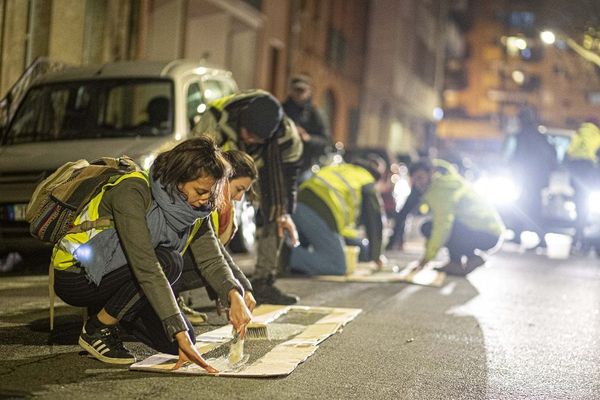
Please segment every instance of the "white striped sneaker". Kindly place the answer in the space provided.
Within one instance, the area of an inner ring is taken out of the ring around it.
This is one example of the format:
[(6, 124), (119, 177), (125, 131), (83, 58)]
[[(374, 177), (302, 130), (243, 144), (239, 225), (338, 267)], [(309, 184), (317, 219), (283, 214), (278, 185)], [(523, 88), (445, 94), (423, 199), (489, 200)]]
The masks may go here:
[(131, 364), (136, 361), (135, 357), (124, 347), (119, 335), (117, 326), (106, 327), (98, 330), (92, 334), (87, 333), (84, 326), (78, 341), (79, 345), (95, 358), (106, 363), (117, 364)]

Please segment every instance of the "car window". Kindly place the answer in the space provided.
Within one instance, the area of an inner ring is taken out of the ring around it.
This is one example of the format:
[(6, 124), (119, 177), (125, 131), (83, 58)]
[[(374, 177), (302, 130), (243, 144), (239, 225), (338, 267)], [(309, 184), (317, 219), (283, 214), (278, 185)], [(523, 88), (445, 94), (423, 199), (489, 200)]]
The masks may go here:
[(190, 128), (194, 126), (199, 120), (200, 115), (206, 110), (206, 106), (203, 102), (203, 98), (202, 93), (200, 86), (198, 82), (194, 82), (189, 85), (187, 92), (186, 101), (187, 114), (187, 119)]
[(229, 80), (216, 79), (208, 78), (203, 81), (204, 89), (204, 94), (205, 102), (208, 103), (219, 98), (230, 95), (237, 92), (237, 88), (234, 82)]
[(12, 144), (62, 140), (111, 137), (136, 136), (158, 136), (170, 134), (172, 130), (173, 87), (171, 81), (161, 80), (108, 80), (99, 80), (61, 83), (41, 85), (30, 89), (19, 108), (7, 131), (4, 142)]

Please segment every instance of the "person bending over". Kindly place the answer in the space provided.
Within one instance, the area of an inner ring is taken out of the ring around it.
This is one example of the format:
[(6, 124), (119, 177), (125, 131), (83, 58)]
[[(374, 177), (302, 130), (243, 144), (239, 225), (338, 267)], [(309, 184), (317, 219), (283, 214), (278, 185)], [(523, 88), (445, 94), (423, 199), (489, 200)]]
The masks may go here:
[(179, 355), (177, 367), (190, 360), (210, 372), (216, 372), (205, 361), (194, 346), (195, 339), (194, 330), (177, 305), (173, 284), (179, 279), (183, 264), (182, 256), (189, 248), (201, 273), (217, 291), (221, 300), (230, 307), (229, 318), (235, 329), (243, 336), (251, 315), (244, 301), (245, 290), (235, 277), (225, 260), (211, 224), (206, 221), (212, 211), (221, 204), (221, 192), (229, 174), (229, 166), (212, 139), (202, 136), (181, 143), (171, 150), (158, 155), (148, 174), (135, 172), (124, 175), (104, 186), (101, 192), (91, 200), (79, 217), (80, 222), (105, 217), (112, 219), (113, 228), (69, 234), (53, 249), (52, 264), (56, 270), (54, 288), (57, 295), (68, 304), (87, 308), (91, 315), (82, 330), (78, 343), (94, 357), (107, 363), (126, 364), (134, 362), (135, 358), (123, 345), (118, 332), (118, 325), (125, 327), (128, 332), (157, 351)]

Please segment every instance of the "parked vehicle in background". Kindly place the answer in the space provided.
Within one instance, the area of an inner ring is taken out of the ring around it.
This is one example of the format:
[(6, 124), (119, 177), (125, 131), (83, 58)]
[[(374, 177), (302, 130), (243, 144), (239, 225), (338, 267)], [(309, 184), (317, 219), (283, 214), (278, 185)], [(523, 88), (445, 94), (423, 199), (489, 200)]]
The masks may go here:
[(83, 158), (91, 161), (100, 157), (128, 155), (145, 168), (149, 167), (157, 154), (172, 147), (189, 136), (193, 125), (206, 110), (209, 101), (238, 91), (237, 85), (230, 72), (183, 60), (168, 62), (123, 62), (67, 69), (63, 71), (46, 74), (29, 87), (13, 115), (1, 129), (0, 154), (0, 232), (1, 252), (16, 250), (36, 242), (28, 234), (28, 225), (24, 220), (26, 206), (37, 184), (63, 163)]

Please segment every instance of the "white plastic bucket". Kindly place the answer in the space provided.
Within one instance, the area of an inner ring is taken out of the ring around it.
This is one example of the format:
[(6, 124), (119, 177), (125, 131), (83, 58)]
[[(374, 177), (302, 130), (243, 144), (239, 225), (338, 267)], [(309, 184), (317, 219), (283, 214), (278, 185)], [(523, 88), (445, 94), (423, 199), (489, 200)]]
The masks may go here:
[(555, 259), (565, 259), (569, 258), (572, 241), (572, 237), (567, 235), (553, 233), (549, 233), (545, 235), (547, 247), (547, 254), (548, 258)]
[(359, 256), (360, 248), (359, 246), (345, 246), (344, 249), (346, 265), (346, 275), (350, 275), (355, 272), (358, 261)]

